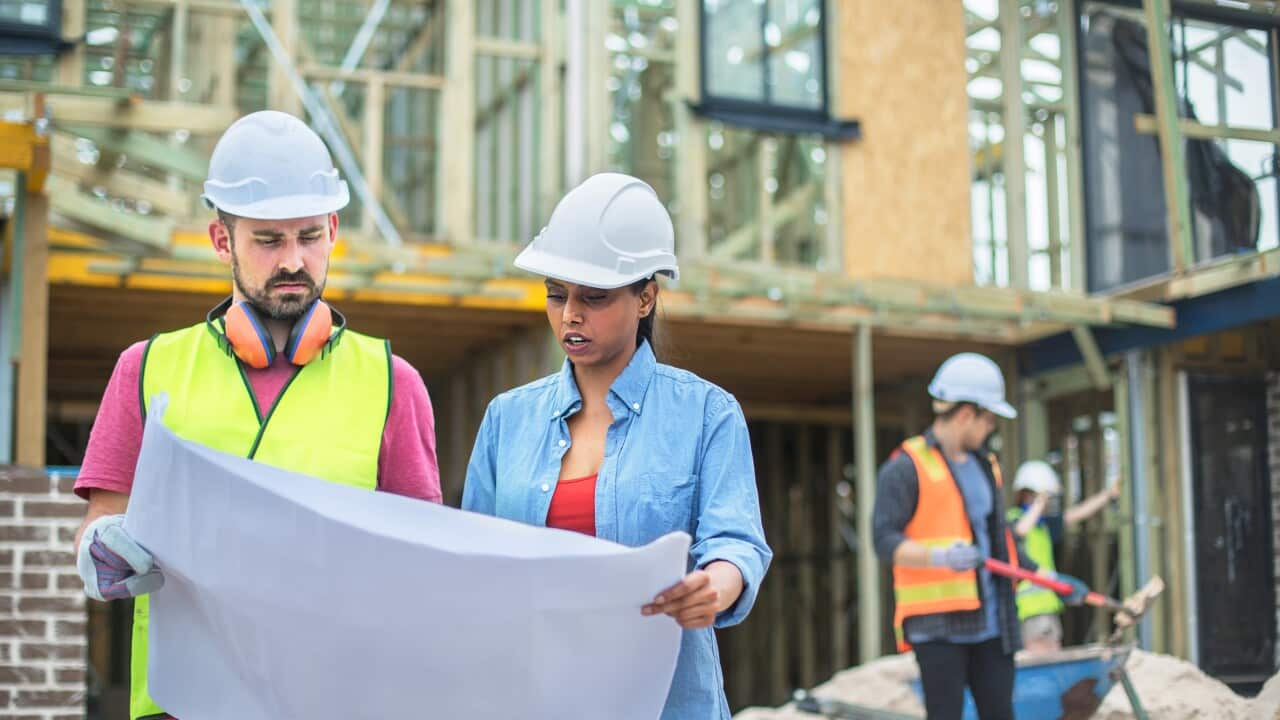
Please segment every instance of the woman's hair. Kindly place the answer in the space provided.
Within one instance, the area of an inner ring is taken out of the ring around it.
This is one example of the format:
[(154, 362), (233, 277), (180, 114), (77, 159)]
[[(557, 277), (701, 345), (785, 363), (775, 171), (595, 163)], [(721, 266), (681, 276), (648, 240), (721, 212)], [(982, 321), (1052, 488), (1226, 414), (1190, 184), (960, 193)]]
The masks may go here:
[[(654, 305), (649, 314), (641, 318), (638, 325), (636, 339), (636, 346), (639, 347), (644, 341), (648, 341), (656, 356), (658, 349), (655, 337), (655, 326), (657, 311), (656, 293)], [(629, 286), (634, 294), (639, 295), (649, 283), (654, 282), (656, 287), (655, 277), (651, 276), (637, 281)]]

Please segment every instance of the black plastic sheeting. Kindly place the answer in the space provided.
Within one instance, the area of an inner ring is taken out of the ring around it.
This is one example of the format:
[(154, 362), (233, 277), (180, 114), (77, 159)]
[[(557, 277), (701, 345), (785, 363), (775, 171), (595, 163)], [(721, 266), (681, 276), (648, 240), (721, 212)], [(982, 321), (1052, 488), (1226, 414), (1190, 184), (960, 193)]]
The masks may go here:
[[(1082, 119), (1087, 229), (1088, 287), (1093, 293), (1169, 272), (1170, 256), (1161, 160), (1157, 135), (1137, 133), (1132, 119), (1136, 113), (1155, 114), (1146, 28), (1108, 9), (1097, 7), (1086, 11), (1080, 46), (1082, 57)], [(1223, 255), (1256, 249), (1260, 226), (1260, 194), (1252, 178), (1231, 162), (1223, 148), (1214, 140), (1186, 140), (1185, 153), (1196, 262)], [(1179, 116), (1196, 120), (1194, 108), (1184, 97), (1179, 99)]]

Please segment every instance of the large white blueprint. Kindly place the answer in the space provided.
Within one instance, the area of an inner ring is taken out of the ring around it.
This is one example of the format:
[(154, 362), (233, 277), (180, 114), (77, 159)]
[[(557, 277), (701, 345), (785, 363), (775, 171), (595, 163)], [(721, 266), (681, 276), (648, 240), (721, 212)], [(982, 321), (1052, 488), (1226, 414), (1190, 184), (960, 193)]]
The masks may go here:
[(178, 438), (159, 421), (164, 402), (152, 402), (126, 520), (126, 531), (155, 555), (167, 578), (164, 588), (151, 596), (149, 683), (155, 701), (182, 720), (222, 719), (441, 718), (452, 720), (547, 718), (657, 719), (669, 689), (680, 644), (680, 629), (669, 616), (643, 617), (639, 608), (685, 573), (689, 536), (679, 532), (635, 550), (581, 535), (526, 526), (396, 496), (346, 488), (232, 456)]

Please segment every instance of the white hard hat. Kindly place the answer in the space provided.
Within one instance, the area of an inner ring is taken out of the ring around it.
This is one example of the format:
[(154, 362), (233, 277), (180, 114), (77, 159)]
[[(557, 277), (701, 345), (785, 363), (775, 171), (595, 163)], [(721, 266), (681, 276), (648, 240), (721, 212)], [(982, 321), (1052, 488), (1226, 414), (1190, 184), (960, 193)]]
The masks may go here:
[(1046, 492), (1055, 495), (1061, 494), (1062, 490), (1060, 478), (1050, 465), (1043, 461), (1033, 460), (1022, 463), (1015, 476), (1014, 485), (1014, 490), (1029, 490), (1036, 493)]
[(335, 168), (328, 150), (318, 135), (299, 119), (289, 114), (276, 111), (260, 111), (248, 115), (234, 122), (221, 137), (213, 150), (202, 197), (206, 205), (236, 216), (254, 219), (286, 219), (326, 215), (345, 207), (349, 201), (348, 187)]
[(662, 272), (675, 280), (678, 276), (677, 260), (674, 252), (674, 230), (670, 216), (654, 190), (640, 179), (620, 173), (601, 173), (592, 176), (564, 196), (557, 205), (548, 224), (515, 259), (515, 266), (531, 273), (575, 284), (602, 289), (623, 287)]
[(931, 397), (946, 402), (969, 402), (1005, 418), (1017, 418), (1017, 411), (1005, 400), (1005, 384), (1001, 371), (994, 361), (978, 353), (960, 353), (949, 358), (941, 365), (927, 389)]

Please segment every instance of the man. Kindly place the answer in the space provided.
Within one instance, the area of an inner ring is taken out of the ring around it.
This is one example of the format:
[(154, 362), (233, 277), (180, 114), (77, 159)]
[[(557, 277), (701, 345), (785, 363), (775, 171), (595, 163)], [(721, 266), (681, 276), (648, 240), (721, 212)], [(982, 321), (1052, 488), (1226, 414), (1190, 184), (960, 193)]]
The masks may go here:
[[(962, 715), (965, 686), (969, 687), (982, 720), (1013, 720), (1014, 654), (1021, 646), (1013, 582), (993, 577), (983, 566), (987, 556), (1035, 570), (1035, 564), (1020, 554), (1003, 518), (1000, 471), (994, 456), (984, 449), (1000, 418), (1015, 419), (1016, 411), (1005, 399), (1004, 381), (998, 366), (986, 356), (964, 352), (945, 360), (929, 386), (936, 418), (924, 435), (909, 439), (879, 470), (873, 525), (876, 552), (893, 566), (895, 597), (895, 629), (901, 651), (914, 646), (930, 720), (958, 720)], [(1078, 602), (1086, 592), (1077, 581), (1060, 576), (1078, 589), (1071, 599)]]
[[(1061, 513), (1046, 514), (1046, 510), (1062, 495), (1062, 484), (1056, 471), (1047, 462), (1032, 460), (1020, 465), (1014, 480), (1016, 504), (1008, 510), (1006, 518), (1030, 558), (1043, 570), (1056, 571), (1053, 549), (1065, 526), (1071, 527), (1094, 516), (1120, 495), (1120, 484), (1114, 483)], [(1055, 652), (1061, 649), (1063, 630), (1060, 616), (1063, 609), (1062, 599), (1051, 590), (1023, 581), (1017, 586), (1017, 604), (1024, 644), (1027, 651), (1038, 653)]]
[(90, 503), (76, 542), (78, 568), (91, 598), (107, 601), (135, 597), (130, 714), (132, 719), (169, 717), (146, 693), (148, 598), (164, 582), (149, 553), (128, 537), (122, 527), (142, 438), (143, 420), (153, 397), (168, 394), (164, 423), (182, 438), (328, 481), (436, 502), (441, 500), (431, 404), (420, 375), (391, 351), (388, 342), (346, 330), (344, 317), (321, 300), (338, 225), (337, 211), (348, 203), (349, 194), (320, 138), (295, 116), (269, 111), (250, 114), (230, 126), (213, 151), (203, 199), (218, 214), (207, 229), (217, 256), (232, 269), (233, 294), (195, 325), (134, 344), (121, 355), (100, 406), (75, 490)]

